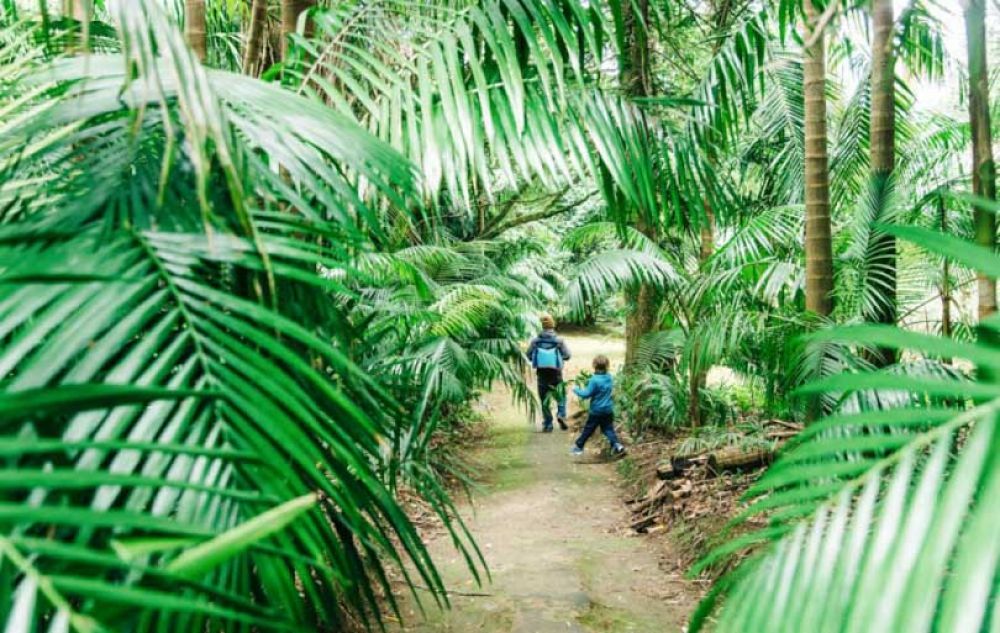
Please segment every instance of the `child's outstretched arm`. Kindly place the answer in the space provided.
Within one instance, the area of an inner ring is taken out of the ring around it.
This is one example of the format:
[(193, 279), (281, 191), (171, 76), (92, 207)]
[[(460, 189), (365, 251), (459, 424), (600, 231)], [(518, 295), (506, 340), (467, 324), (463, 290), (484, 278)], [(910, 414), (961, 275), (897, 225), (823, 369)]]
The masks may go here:
[(594, 395), (594, 388), (595, 382), (593, 376), (588, 382), (586, 388), (582, 389), (575, 387), (574, 392), (577, 396), (583, 399), (588, 399)]

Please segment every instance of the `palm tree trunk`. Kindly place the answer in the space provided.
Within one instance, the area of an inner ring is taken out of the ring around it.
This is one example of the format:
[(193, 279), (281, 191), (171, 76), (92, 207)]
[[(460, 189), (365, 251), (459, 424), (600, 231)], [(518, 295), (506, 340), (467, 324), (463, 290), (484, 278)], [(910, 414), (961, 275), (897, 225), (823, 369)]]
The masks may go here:
[(818, 27), (819, 13), (811, 0), (803, 0), (806, 17), (804, 40), (813, 44), (804, 51), (803, 77), (804, 81), (805, 196), (806, 221), (805, 226), (806, 292), (806, 309), (823, 316), (830, 316), (833, 308), (833, 265), (827, 125), (825, 42), (823, 34), (814, 32)]
[(69, 0), (69, 4), (71, 8), (67, 13), (77, 20), (82, 22), (91, 20), (93, 13), (93, 0)]
[(77, 21), (79, 25), (74, 25), (73, 30), (69, 36), (68, 52), (89, 51), (89, 41), (90, 25), (93, 18), (93, 0), (64, 0), (63, 7), (63, 15)]
[[(940, 295), (942, 310), (942, 336), (949, 338), (952, 336), (952, 319), (951, 310), (953, 298), (950, 276), (950, 262), (946, 257), (943, 261), (942, 276), (942, 280), (940, 290)], [(943, 197), (939, 195), (937, 199), (937, 208), (939, 216), (939, 227), (942, 233), (946, 234), (948, 231), (947, 212)], [(950, 363), (950, 359), (942, 359), (946, 362)]]
[(316, 0), (282, 0), (282, 12), (281, 16), (282, 24), (282, 60), (287, 57), (290, 36), (296, 32), (298, 21), (302, 13), (314, 6)]
[(243, 72), (252, 76), (259, 76), (261, 51), (263, 42), (264, 28), (267, 20), (268, 0), (253, 0), (252, 4), (246, 44), (242, 65)]
[[(969, 81), (969, 106), (973, 153), (972, 174), (974, 195), (991, 200), (996, 200), (996, 169), (992, 152), (992, 140), (990, 115), (985, 23), (986, 15), (986, 0), (964, 0), (963, 5), (967, 42)], [(977, 244), (991, 250), (995, 250), (996, 238), (996, 217), (986, 209), (976, 208), (974, 212), (975, 239)], [(996, 280), (980, 273), (977, 277), (978, 283), (978, 315), (981, 320), (997, 311)]]
[(870, 156), (872, 175), (885, 176), (892, 174), (894, 167), (895, 114), (894, 103), (894, 56), (892, 36), (894, 26), (893, 9), (893, 0), (872, 0), (872, 16), (873, 38), (872, 44)]
[(626, 348), (625, 367), (630, 368), (634, 367), (641, 338), (656, 329), (656, 318), (660, 302), (657, 291), (652, 287), (646, 284), (642, 284), (635, 290), (631, 292), (632, 308), (626, 318)]
[[(702, 367), (701, 356), (701, 345), (699, 340), (696, 338), (691, 341), (692, 351), (690, 363), (688, 414), (689, 424), (693, 427), (698, 427), (702, 425), (701, 392), (707, 382), (708, 367)], [(714, 252), (715, 216), (709, 204), (706, 200), (704, 204), (707, 220), (706, 224), (700, 231), (699, 263), (702, 269)], [(693, 331), (694, 324), (689, 324), (689, 331)]]
[(207, 57), (207, 33), (205, 0), (185, 0), (185, 36), (188, 44), (200, 61), (204, 62)]
[[(620, 81), (627, 94), (636, 97), (646, 96), (650, 93), (649, 54), (649, 44), (646, 26), (649, 22), (648, 0), (638, 0), (634, 2), (623, 3), (624, 26), (628, 44), (628, 57), (622, 60)], [(642, 284), (630, 296), (631, 310), (626, 319), (626, 347), (625, 368), (634, 367), (638, 349), (638, 345), (641, 338), (655, 329), (660, 305), (660, 298), (656, 289), (646, 284)], [(659, 240), (659, 232), (655, 224), (640, 218), (635, 225), (638, 230), (654, 241)]]
[[(873, 35), (872, 46), (870, 152), (871, 174), (873, 182), (891, 177), (894, 171), (895, 155), (895, 87), (893, 37), (894, 24), (893, 0), (871, 0), (871, 11)], [(879, 232), (873, 239), (876, 252), (887, 261), (880, 262), (880, 267), (883, 272), (880, 281), (884, 290), (883, 300), (873, 316), (875, 321), (887, 324), (896, 324), (896, 242), (893, 236)], [(895, 353), (887, 348), (878, 352), (873, 359), (877, 365), (883, 366), (894, 362)]]

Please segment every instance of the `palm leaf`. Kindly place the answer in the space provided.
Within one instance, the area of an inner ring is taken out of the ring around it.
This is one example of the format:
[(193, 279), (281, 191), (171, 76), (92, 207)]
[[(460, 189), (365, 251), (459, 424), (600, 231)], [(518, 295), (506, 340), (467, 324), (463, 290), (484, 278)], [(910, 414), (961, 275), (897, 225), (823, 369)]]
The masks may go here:
[(628, 249), (615, 249), (602, 252), (592, 257), (578, 269), (576, 277), (570, 283), (565, 300), (570, 309), (582, 313), (586, 305), (608, 294), (643, 284), (662, 289), (679, 278), (679, 274), (670, 262), (662, 256)]
[[(13, 601), (6, 625), (12, 630), (67, 626), (115, 629), (251, 628), (276, 630), (342, 626), (344, 603), (368, 624), (379, 621), (382, 606), (375, 584), (395, 607), (385, 567), (410, 558), (412, 572), (443, 602), (443, 587), (416, 531), (391, 495), (384, 475), (382, 440), (404, 415), (394, 398), (350, 358), (342, 304), (323, 293), (346, 294), (345, 279), (319, 275), (320, 269), (350, 271), (351, 254), (367, 247), (363, 222), (378, 233), (361, 181), (385, 204), (402, 206), (414, 179), (409, 163), (349, 120), (309, 101), (246, 78), (212, 74), (192, 59), (173, 24), (154, 3), (117, 3), (127, 74), (110, 57), (18, 61), (0, 95), (2, 106), (15, 115), (0, 135), (4, 209), (0, 242), (0, 379), (5, 394), (4, 445), (9, 467), (3, 484), (4, 570)], [(294, 523), (261, 522), (261, 512), (318, 493)], [(193, 554), (149, 545), (120, 559), (121, 543), (148, 537), (194, 544)], [(444, 513), (454, 511), (439, 489), (426, 488), (432, 504)], [(272, 211), (287, 205), (299, 210), (299, 217)], [(297, 102), (295, 118), (285, 116), (291, 101)]]
[[(929, 357), (950, 356), (968, 359), (980, 368), (973, 382), (961, 376), (913, 373), (842, 374), (814, 386), (810, 391), (901, 393), (910, 396), (879, 412), (852, 407), (806, 429), (749, 493), (757, 499), (745, 516), (766, 512), (774, 528), (756, 540), (770, 542), (734, 576), (718, 618), (717, 631), (797, 630), (960, 631), (990, 630), (997, 620), (991, 604), (1000, 557), (1000, 539), (984, 526), (998, 517), (993, 499), (1000, 481), (996, 428), (1000, 393), (992, 380), (999, 357), (991, 339), (994, 323), (984, 323), (983, 336), (977, 343), (963, 343), (876, 325), (828, 331), (823, 338), (851, 344), (910, 349)], [(944, 236), (900, 228), (888, 228), (896, 235), (914, 238), (922, 246), (950, 257), (961, 257), (970, 247)], [(702, 625), (713, 596), (693, 624), (696, 629)], [(754, 539), (744, 539), (719, 552), (738, 550)]]

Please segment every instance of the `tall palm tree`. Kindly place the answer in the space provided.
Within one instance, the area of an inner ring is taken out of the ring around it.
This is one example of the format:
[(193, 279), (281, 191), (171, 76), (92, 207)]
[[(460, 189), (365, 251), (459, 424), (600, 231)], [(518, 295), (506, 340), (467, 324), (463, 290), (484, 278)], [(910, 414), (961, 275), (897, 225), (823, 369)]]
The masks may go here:
[(813, 0), (804, 0), (806, 46), (803, 70), (805, 161), (805, 193), (806, 221), (805, 225), (806, 309), (823, 316), (829, 316), (833, 309), (833, 263), (827, 125), (825, 39), (819, 14)]
[[(633, 98), (642, 98), (649, 95), (650, 91), (649, 8), (648, 0), (638, 0), (633, 3), (624, 3), (623, 8), (626, 40), (626, 49), (623, 53), (620, 80), (626, 93)], [(657, 290), (647, 283), (641, 283), (631, 294), (630, 300), (633, 305), (626, 319), (626, 368), (634, 364), (640, 339), (655, 329), (658, 311), (660, 303)], [(642, 213), (637, 213), (636, 228), (644, 235), (654, 241), (658, 240), (659, 230), (655, 223)]]
[[(893, 34), (895, 26), (892, 0), (871, 0), (872, 41), (871, 53), (870, 167), (872, 186), (876, 188), (891, 187), (887, 182), (892, 179), (895, 163), (895, 55)], [(873, 250), (877, 253), (879, 273), (880, 299), (871, 318), (876, 322), (893, 325), (896, 321), (896, 242), (892, 235), (877, 231), (873, 236)], [(874, 360), (881, 364), (890, 364), (895, 356), (892, 350), (881, 350)]]
[[(986, 0), (962, 0), (967, 43), (969, 83), (968, 88), (969, 113), (972, 135), (972, 177), (974, 194), (988, 200), (996, 200), (996, 169), (992, 152), (992, 134), (990, 114), (986, 37)], [(996, 219), (994, 213), (976, 206), (974, 213), (976, 243), (991, 250), (995, 249), (996, 237)], [(978, 312), (980, 320), (997, 311), (996, 279), (981, 272), (978, 276)]]
[(208, 48), (207, 39), (206, 5), (206, 0), (185, 0), (184, 30), (187, 42), (199, 60), (203, 62), (206, 60)]
[[(694, 427), (700, 426), (702, 422), (702, 390), (706, 384), (709, 367), (702, 349), (703, 345), (698, 336), (690, 336), (690, 366), (688, 380), (688, 421)], [(710, 4), (713, 43), (712, 48), (712, 58), (718, 58), (732, 22), (737, 18), (738, 12), (732, 0), (716, 0)], [(703, 270), (713, 254), (715, 247), (715, 215), (707, 198), (703, 203), (705, 218), (699, 232), (700, 241), (698, 259), (698, 268)], [(706, 135), (706, 163), (713, 169), (718, 165), (723, 134), (712, 128)]]

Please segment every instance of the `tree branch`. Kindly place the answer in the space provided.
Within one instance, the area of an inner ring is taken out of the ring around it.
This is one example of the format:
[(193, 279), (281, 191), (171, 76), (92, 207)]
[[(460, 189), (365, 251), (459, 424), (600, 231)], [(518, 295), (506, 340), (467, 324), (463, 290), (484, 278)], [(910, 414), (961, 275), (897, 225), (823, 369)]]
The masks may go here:
[[(500, 205), (500, 212), (486, 223), (485, 227), (480, 227), (477, 238), (487, 232), (491, 232), (502, 222), (506, 219), (517, 205), (532, 204), (546, 200), (548, 204), (552, 204), (568, 191), (569, 187), (567, 186), (558, 193), (525, 200), (520, 199), (515, 195)], [(481, 209), (485, 208), (489, 204), (482, 204)]]
[(492, 239), (509, 230), (519, 226), (557, 216), (572, 210), (597, 195), (598, 191), (594, 190), (583, 197), (567, 204), (555, 207), (555, 203), (559, 200), (561, 196), (556, 196), (551, 203), (538, 212), (526, 214), (512, 219), (505, 223), (498, 222), (482, 233), (477, 239)]
[(840, 0), (831, 0), (817, 22), (816, 26), (802, 47), (807, 50), (812, 48), (823, 34), (828, 24), (837, 12), (840, 4)]

